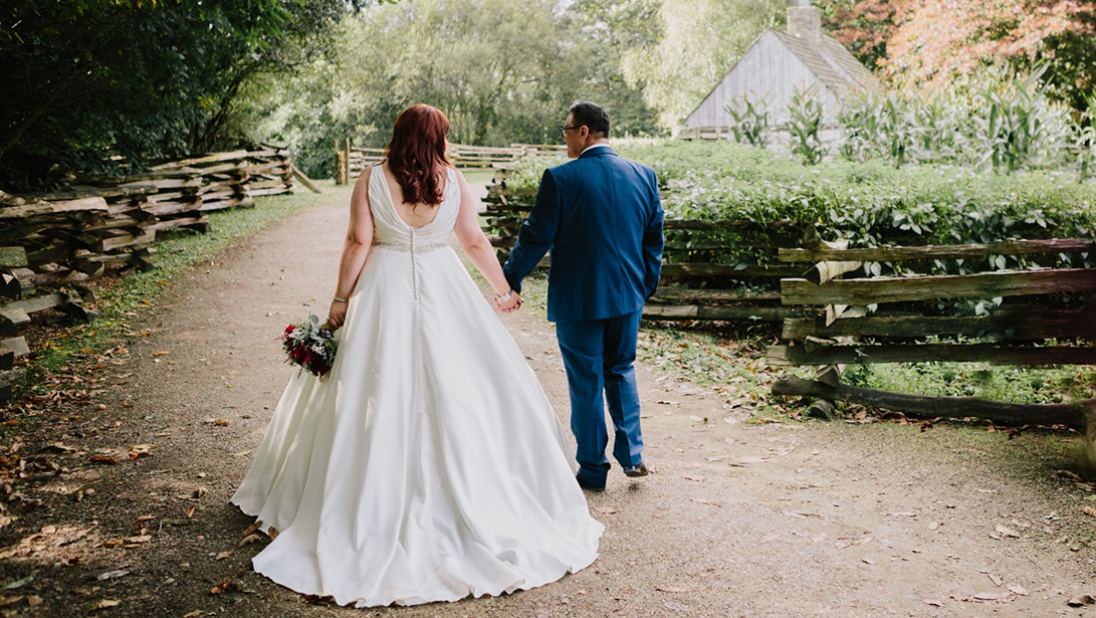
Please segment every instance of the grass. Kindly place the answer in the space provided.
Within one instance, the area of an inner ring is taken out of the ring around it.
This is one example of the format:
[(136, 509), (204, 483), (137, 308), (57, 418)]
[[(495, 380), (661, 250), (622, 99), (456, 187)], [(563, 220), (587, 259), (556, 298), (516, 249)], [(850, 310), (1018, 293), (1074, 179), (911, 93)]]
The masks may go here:
[(471, 184), (490, 183), (493, 179), (495, 175), (495, 171), (463, 171), (467, 183)]
[(846, 374), (845, 381), (870, 388), (928, 396), (966, 396), (1005, 402), (1042, 404), (1067, 402), (1073, 400), (1096, 397), (1096, 370), (1087, 367), (1067, 366), (1048, 368), (1036, 368), (992, 366), (986, 363), (918, 363), (914, 364), (887, 364), (852, 367)]
[(135, 334), (129, 324), (129, 319), (151, 308), (162, 290), (189, 268), (206, 261), (227, 246), (302, 210), (335, 200), (349, 200), (350, 186), (337, 187), (330, 180), (317, 182), (323, 190), (323, 194), (303, 193), (255, 198), (255, 207), (210, 212), (210, 231), (204, 234), (182, 229), (170, 229), (158, 232), (153, 261), (157, 268), (143, 272), (134, 272), (122, 277), (108, 277), (87, 282), (96, 294), (96, 301), (85, 305), (99, 312), (99, 318), (90, 323), (32, 329), (27, 334), (31, 354), (25, 359), (27, 375), (23, 385), (13, 394), (16, 398), (23, 392), (35, 395), (47, 390), (51, 375), (70, 364), (97, 358)]

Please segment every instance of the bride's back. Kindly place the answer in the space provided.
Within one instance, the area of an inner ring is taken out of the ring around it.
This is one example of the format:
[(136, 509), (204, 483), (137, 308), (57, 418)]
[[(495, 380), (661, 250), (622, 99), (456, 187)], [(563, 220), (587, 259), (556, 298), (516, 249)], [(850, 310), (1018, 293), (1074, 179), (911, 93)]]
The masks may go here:
[[(403, 222), (412, 227), (421, 228), (430, 223), (435, 219), (440, 209), (441, 204), (409, 203), (405, 200), (403, 189), (395, 178), (387, 160), (374, 168), (373, 173), (382, 173), (388, 190), (390, 198), (397, 215)], [(451, 178), (448, 173), (443, 188), (444, 192), (447, 188)]]

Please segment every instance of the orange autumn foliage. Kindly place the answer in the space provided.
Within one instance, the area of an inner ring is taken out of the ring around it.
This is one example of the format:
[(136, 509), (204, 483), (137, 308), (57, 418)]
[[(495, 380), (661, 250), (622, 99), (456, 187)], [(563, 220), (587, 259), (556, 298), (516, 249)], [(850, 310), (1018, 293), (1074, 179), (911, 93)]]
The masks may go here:
[(1053, 55), (1054, 51), (1047, 48), (1046, 39), (1068, 34), (1091, 35), (1096, 21), (1096, 3), (1080, 0), (859, 0), (837, 0), (831, 3), (826, 23), (833, 36), (848, 47), (872, 68), (881, 69), (885, 77), (900, 85), (916, 83), (920, 86), (944, 86), (984, 65), (1021, 59), (1032, 61), (1043, 55)]
[(1044, 48), (1044, 41), (1051, 37), (1067, 33), (1091, 33), (1091, 23), (1080, 18), (1094, 14), (1096, 5), (1069, 0), (1043, 1), (1021, 0), (912, 0), (900, 14), (900, 20), (887, 44), (887, 58), (882, 62), (886, 75), (899, 83), (914, 83), (932, 86), (945, 85), (985, 64), (1026, 57), (1033, 60)]

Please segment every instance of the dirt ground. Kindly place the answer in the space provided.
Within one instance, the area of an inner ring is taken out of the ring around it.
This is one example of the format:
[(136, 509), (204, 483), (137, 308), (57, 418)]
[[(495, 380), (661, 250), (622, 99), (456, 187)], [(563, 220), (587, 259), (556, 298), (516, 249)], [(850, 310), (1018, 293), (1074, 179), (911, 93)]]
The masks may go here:
[[(250, 558), (262, 548), (265, 538), (235, 549), (252, 520), (226, 502), (246, 471), (292, 368), (283, 363), (277, 336), (287, 323), (327, 310), (347, 216), (345, 199), (331, 199), (237, 243), (168, 287), (152, 308), (133, 318), (135, 340), (106, 363), (91, 401), (58, 401), (48, 422), (24, 435), (20, 455), (49, 457), (68, 470), (59, 476), (41, 475), (15, 489), (38, 506), (0, 530), (0, 585), (6, 586), (0, 612), (10, 616), (245, 617), (379, 616), (422, 617), (704, 616), (708, 617), (1095, 616), (1096, 608), (1068, 606), (1071, 597), (1096, 593), (1092, 536), (1096, 518), (1083, 513), (1093, 488), (1058, 472), (1073, 465), (1080, 444), (1074, 436), (1025, 433), (1015, 439), (973, 428), (810, 421), (758, 423), (719, 395), (642, 364), (638, 369), (647, 459), (654, 474), (633, 482), (613, 467), (607, 492), (587, 495), (593, 514), (607, 526), (598, 560), (591, 567), (542, 588), (507, 596), (414, 607), (356, 610), (308, 600), (249, 571)], [(558, 414), (568, 415), (566, 383), (552, 325), (532, 311), (502, 317), (539, 376)], [(236, 583), (217, 595), (210, 590), (234, 574)], [(117, 458), (117, 465), (92, 464), (93, 456)]]

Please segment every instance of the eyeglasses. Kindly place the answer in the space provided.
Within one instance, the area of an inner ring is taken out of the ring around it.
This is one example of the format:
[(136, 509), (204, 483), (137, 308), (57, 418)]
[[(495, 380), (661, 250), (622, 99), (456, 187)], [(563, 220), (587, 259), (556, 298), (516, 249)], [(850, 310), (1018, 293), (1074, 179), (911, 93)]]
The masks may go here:
[(579, 128), (584, 125), (569, 126), (565, 125), (561, 127), (561, 131), (565, 136), (567, 131)]

